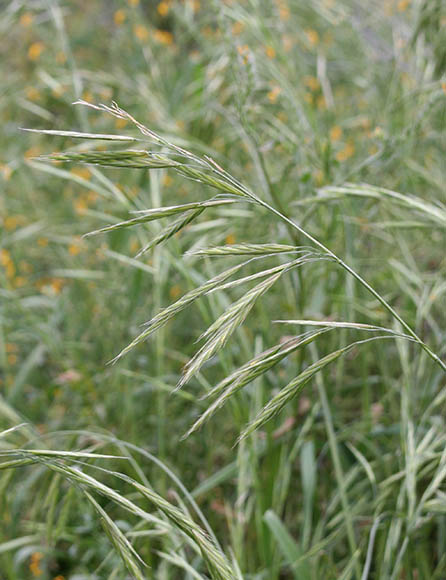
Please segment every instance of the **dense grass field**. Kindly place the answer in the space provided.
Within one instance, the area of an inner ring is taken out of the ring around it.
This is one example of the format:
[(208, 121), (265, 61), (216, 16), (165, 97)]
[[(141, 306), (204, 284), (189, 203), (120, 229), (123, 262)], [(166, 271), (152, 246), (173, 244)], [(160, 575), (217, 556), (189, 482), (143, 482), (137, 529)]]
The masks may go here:
[(367, 579), (442, 580), (446, 579), (446, 6), (443, 0), (140, 0), (0, 0), (0, 580), (160, 579), (269, 580)]

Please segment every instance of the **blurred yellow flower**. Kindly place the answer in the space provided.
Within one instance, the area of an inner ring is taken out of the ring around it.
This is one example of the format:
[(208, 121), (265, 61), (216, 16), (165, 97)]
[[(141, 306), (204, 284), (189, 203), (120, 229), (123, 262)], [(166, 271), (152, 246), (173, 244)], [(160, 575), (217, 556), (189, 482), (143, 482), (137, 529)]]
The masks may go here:
[(346, 161), (347, 160), (353, 156), (355, 152), (355, 148), (353, 144), (354, 143), (348, 142), (336, 155), (336, 159), (340, 162)]
[(81, 252), (81, 248), (79, 243), (74, 243), (70, 245), (68, 249), (70, 255), (73, 256), (77, 255)]
[(226, 244), (231, 245), (235, 243), (236, 239), (234, 235), (232, 234), (230, 234), (226, 236), (225, 241)]
[(157, 10), (160, 15), (164, 17), (168, 14), (169, 10), (169, 3), (166, 1), (164, 0), (160, 2), (157, 7)]
[(317, 31), (313, 29), (307, 29), (305, 32), (308, 41), (311, 46), (316, 46), (319, 42), (319, 35)]
[(126, 19), (126, 14), (124, 10), (122, 9), (118, 9), (114, 14), (114, 21), (117, 26), (122, 25)]
[(147, 40), (149, 36), (149, 32), (147, 28), (145, 26), (141, 25), (135, 25), (133, 29), (134, 34), (138, 40), (142, 41), (146, 41)]
[(34, 552), (31, 556), (31, 560), (29, 565), (29, 569), (33, 576), (37, 577), (42, 575), (43, 571), (40, 567), (40, 563), (43, 557), (43, 554), (39, 552)]
[(329, 133), (330, 139), (333, 142), (339, 141), (342, 136), (342, 130), (340, 126), (337, 125), (331, 128)]
[(139, 0), (127, 0), (128, 4), (131, 6), (137, 6), (139, 4)]
[(87, 212), (88, 206), (85, 200), (81, 198), (77, 199), (74, 203), (74, 207), (75, 211), (78, 215), (83, 215)]
[(164, 187), (169, 187), (173, 182), (173, 178), (167, 173), (165, 173), (162, 178), (161, 182)]
[(270, 45), (269, 45), (265, 48), (265, 52), (268, 58), (273, 59), (275, 58), (276, 54), (276, 50)]
[(12, 170), (9, 165), (4, 164), (0, 164), (0, 171), (5, 181), (8, 181), (10, 178), (12, 174)]
[(179, 285), (174, 285), (174, 286), (170, 288), (169, 294), (172, 299), (174, 299), (178, 298), (181, 294), (181, 289)]
[(30, 12), (26, 12), (22, 14), (19, 21), (20, 25), (25, 28), (29, 27), (32, 23), (34, 18), (32, 14)]
[(281, 92), (281, 88), (279, 86), (275, 86), (268, 92), (267, 96), (268, 98), (271, 103), (275, 103), (277, 100), (277, 99)]
[(236, 36), (240, 35), (240, 34), (243, 30), (245, 25), (244, 24), (243, 22), (238, 21), (234, 23), (231, 30), (233, 35)]
[(120, 129), (124, 128), (127, 124), (128, 123), (127, 119), (117, 118), (115, 120), (115, 127), (118, 129)]
[(0, 264), (1, 264), (6, 267), (11, 261), (10, 251), (9, 253), (9, 251), (5, 249), (1, 249), (0, 252)]
[(92, 175), (90, 170), (86, 167), (75, 167), (70, 170), (70, 173), (85, 180), (89, 180), (91, 176)]
[(173, 43), (173, 35), (169, 31), (163, 30), (155, 30), (154, 33), (154, 38), (160, 43), (166, 45), (172, 45)]
[(10, 216), (5, 218), (4, 222), (4, 226), (6, 230), (10, 231), (16, 229), (20, 222), (20, 219), (15, 216)]
[(28, 56), (29, 60), (34, 61), (36, 61), (40, 56), (41, 55), (45, 48), (44, 44), (41, 42), (35, 42), (30, 45), (30, 46), (28, 50)]
[(37, 240), (37, 244), (41, 247), (46, 247), (48, 244), (48, 239), (46, 238), (40, 238)]
[(311, 76), (304, 76), (304, 84), (312, 91), (316, 91), (320, 88), (320, 84), (319, 80), (315, 77)]
[(25, 92), (26, 97), (30, 100), (35, 101), (40, 99), (41, 97), (41, 93), (34, 87), (26, 87)]
[(407, 9), (410, 4), (410, 0), (400, 0), (397, 5), (397, 9), (399, 12), (403, 12)]

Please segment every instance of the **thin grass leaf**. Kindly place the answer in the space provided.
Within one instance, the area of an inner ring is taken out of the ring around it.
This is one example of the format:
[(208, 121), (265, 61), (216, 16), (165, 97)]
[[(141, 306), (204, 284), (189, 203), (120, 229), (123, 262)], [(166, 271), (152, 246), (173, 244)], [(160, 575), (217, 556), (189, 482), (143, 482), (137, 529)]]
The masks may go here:
[(446, 207), (439, 203), (436, 204), (430, 203), (416, 196), (409, 194), (404, 194), (380, 187), (376, 187), (368, 184), (352, 184), (348, 183), (343, 186), (327, 186), (319, 190), (318, 195), (313, 197), (300, 200), (296, 202), (298, 205), (310, 203), (322, 203), (332, 200), (341, 199), (346, 196), (351, 196), (371, 198), (381, 201), (391, 200), (399, 205), (416, 211), (429, 218), (436, 223), (444, 227), (446, 224)]
[(197, 580), (207, 580), (202, 575), (197, 572), (183, 557), (176, 553), (172, 552), (169, 553), (158, 551), (157, 550), (156, 554), (171, 564), (180, 568), (192, 578), (194, 578)]
[[(215, 580), (232, 580), (234, 576), (231, 565), (225, 556), (203, 529), (186, 514), (152, 490), (126, 475), (108, 470), (100, 469), (104, 472), (126, 482), (136, 490), (161, 512), (163, 513), (171, 524), (182, 532), (195, 543), (207, 565), (211, 577)], [(124, 496), (83, 471), (76, 467), (67, 464), (60, 459), (55, 457), (49, 458), (34, 454), (32, 450), (20, 450), (26, 461), (37, 462), (62, 475), (73, 483), (79, 484), (82, 488), (87, 487), (113, 501), (125, 509), (146, 521), (159, 525), (163, 527), (165, 522), (148, 513)], [(4, 465), (0, 464), (0, 469)]]
[(301, 549), (291, 536), (283, 523), (274, 511), (271, 509), (265, 512), (263, 519), (271, 531), (278, 546), (288, 566), (292, 570), (293, 576), (296, 580), (309, 580), (311, 577), (311, 572), (307, 563), (301, 560), (303, 554)]
[(115, 549), (121, 558), (129, 573), (137, 580), (146, 580), (139, 565), (147, 566), (123, 533), (105, 511), (87, 491), (84, 491), (84, 494), (100, 516), (101, 522)]
[(65, 137), (86, 139), (99, 140), (105, 140), (125, 142), (131, 142), (140, 141), (140, 139), (133, 137), (125, 135), (101, 134), (71, 131), (47, 130), (41, 129), (19, 128), (21, 130), (34, 133)]

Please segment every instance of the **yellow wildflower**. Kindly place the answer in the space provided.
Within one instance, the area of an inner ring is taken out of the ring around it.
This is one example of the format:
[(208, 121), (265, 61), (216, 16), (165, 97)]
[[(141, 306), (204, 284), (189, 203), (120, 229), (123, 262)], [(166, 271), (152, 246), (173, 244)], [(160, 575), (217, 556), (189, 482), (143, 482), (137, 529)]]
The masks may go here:
[(28, 56), (29, 60), (34, 61), (36, 61), (40, 56), (44, 50), (45, 48), (44, 44), (41, 42), (35, 42), (30, 45), (30, 46), (28, 50)]
[(33, 576), (37, 577), (42, 575), (43, 571), (40, 567), (40, 563), (43, 557), (43, 554), (39, 552), (34, 552), (31, 556), (31, 560), (29, 566), (29, 568)]
[(83, 215), (87, 212), (88, 206), (85, 200), (81, 198), (74, 202), (74, 206), (75, 212), (79, 215)]
[(265, 48), (265, 52), (268, 58), (273, 59), (275, 58), (276, 54), (276, 50), (270, 45), (269, 45)]
[(400, 12), (404, 12), (408, 7), (410, 3), (410, 0), (400, 0), (397, 5), (397, 10)]
[(46, 247), (48, 244), (48, 239), (46, 238), (40, 238), (37, 240), (37, 244), (41, 247)]
[(119, 26), (123, 24), (126, 19), (126, 14), (124, 10), (120, 9), (118, 9), (114, 14), (114, 21), (117, 26)]
[(173, 183), (173, 179), (170, 175), (166, 173), (163, 177), (162, 180), (162, 184), (164, 187), (168, 187)]
[(172, 299), (177, 299), (181, 294), (181, 289), (179, 285), (175, 285), (170, 289), (169, 294)]
[(62, 279), (58, 278), (54, 278), (51, 282), (51, 288), (54, 294), (60, 294), (64, 284), (64, 282)]
[(15, 365), (18, 359), (17, 355), (13, 354), (9, 354), (7, 357), (8, 364), (12, 366)]
[(353, 156), (355, 152), (355, 148), (352, 142), (348, 142), (336, 155), (336, 159), (340, 162), (346, 161), (347, 160)]
[(139, 4), (139, 0), (127, 0), (128, 4), (131, 6), (137, 6)]
[(9, 165), (3, 164), (5, 165), (0, 165), (0, 171), (3, 176), (3, 177), (7, 182), (9, 180), (12, 174), (12, 170)]
[(20, 25), (25, 28), (29, 27), (31, 25), (33, 21), (33, 16), (30, 12), (26, 12), (22, 14), (19, 21)]
[(172, 45), (173, 43), (173, 35), (169, 31), (163, 30), (155, 30), (154, 34), (154, 38), (160, 43), (166, 45)]
[(157, 9), (158, 13), (163, 17), (167, 16), (167, 15), (169, 11), (169, 5), (167, 1), (163, 0), (158, 4)]
[(277, 100), (277, 99), (281, 92), (281, 88), (279, 86), (275, 86), (268, 92), (267, 96), (268, 98), (271, 103), (275, 103)]
[(0, 252), (0, 264), (1, 264), (6, 267), (11, 261), (10, 253), (9, 251), (5, 249), (1, 249)]
[(19, 225), (20, 221), (16, 216), (8, 216), (4, 221), (4, 226), (6, 230), (11, 231), (9, 230), (14, 230)]
[(91, 172), (88, 168), (84, 167), (76, 167), (72, 169), (71, 168), (70, 173), (85, 180), (89, 180), (91, 176)]
[(25, 92), (26, 97), (30, 100), (35, 101), (40, 99), (41, 97), (41, 93), (34, 87), (26, 87)]
[(319, 42), (319, 35), (317, 31), (313, 29), (307, 29), (305, 32), (308, 41), (311, 46), (316, 46)]
[(232, 27), (232, 33), (234, 36), (238, 36), (243, 31), (244, 27), (245, 26), (243, 22), (238, 21), (234, 23)]
[(320, 84), (319, 80), (315, 77), (311, 76), (305, 76), (303, 80), (304, 80), (304, 84), (312, 91), (316, 91), (320, 88)]
[(342, 130), (340, 126), (336, 125), (330, 129), (330, 134), (329, 132), (330, 140), (333, 142), (339, 141), (342, 136)]
[(133, 29), (134, 34), (139, 41), (145, 41), (147, 40), (149, 36), (149, 32), (147, 28), (145, 26), (141, 25), (135, 25)]
[(225, 241), (226, 244), (231, 245), (235, 243), (236, 239), (234, 235), (232, 234), (230, 234), (226, 236)]

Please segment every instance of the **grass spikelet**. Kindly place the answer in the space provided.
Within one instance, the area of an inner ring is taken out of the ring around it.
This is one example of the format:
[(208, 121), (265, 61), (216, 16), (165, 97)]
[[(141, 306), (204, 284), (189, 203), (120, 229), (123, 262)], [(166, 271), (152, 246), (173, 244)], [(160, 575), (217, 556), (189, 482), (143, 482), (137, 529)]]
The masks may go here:
[(210, 256), (244, 255), (261, 256), (284, 253), (298, 252), (300, 248), (288, 245), (274, 244), (253, 244), (243, 243), (241, 244), (237, 244), (211, 247), (194, 250), (187, 252), (187, 255)]
[(283, 270), (274, 274), (249, 291), (236, 302), (211, 325), (199, 339), (207, 338), (208, 340), (196, 354), (187, 364), (184, 369), (183, 374), (177, 386), (177, 390), (185, 384), (199, 371), (203, 364), (224, 346), (231, 335), (243, 322), (253, 307), (257, 299), (270, 289), (281, 276), (283, 272)]
[(194, 289), (187, 293), (175, 302), (162, 310), (158, 313), (149, 321), (144, 325), (148, 327), (116, 356), (111, 362), (115, 362), (147, 338), (156, 331), (161, 328), (177, 314), (193, 303), (199, 298), (222, 286), (227, 279), (235, 274), (244, 266), (249, 262), (244, 262), (227, 270), (207, 281), (202, 285)]
[(203, 208), (212, 207), (234, 203), (235, 200), (227, 199), (214, 199), (201, 202), (195, 202), (176, 206), (164, 207), (138, 211), (139, 216), (128, 220), (114, 224), (109, 225), (94, 231), (85, 234), (84, 237), (88, 237), (103, 233), (105, 233), (157, 220), (175, 215), (179, 213), (184, 213), (189, 211)]
[(207, 398), (220, 394), (217, 398), (196, 421), (184, 436), (186, 438), (201, 427), (215, 412), (225, 404), (228, 399), (258, 377), (262, 375), (272, 368), (287, 356), (302, 347), (307, 345), (330, 329), (324, 329), (322, 330), (310, 332), (300, 336), (294, 337), (263, 352), (238, 369), (219, 383), (209, 392), (204, 396)]
[(145, 580), (145, 577), (142, 572), (139, 564), (146, 565), (135, 550), (124, 534), (115, 523), (108, 515), (106, 511), (101, 507), (91, 494), (84, 490), (84, 495), (92, 505), (101, 518), (101, 522), (116, 551), (120, 556), (128, 571), (136, 580)]

